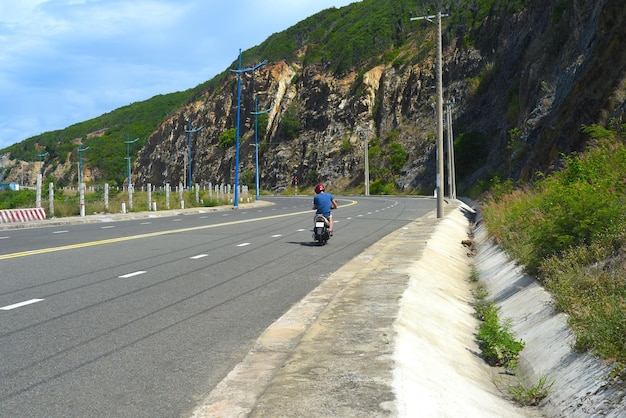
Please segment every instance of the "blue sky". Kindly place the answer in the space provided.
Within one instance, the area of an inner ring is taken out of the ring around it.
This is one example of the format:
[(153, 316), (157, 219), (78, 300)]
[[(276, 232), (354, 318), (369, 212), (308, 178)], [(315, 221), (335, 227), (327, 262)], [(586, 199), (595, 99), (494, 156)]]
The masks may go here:
[(185, 90), (210, 79), (227, 68), (236, 60), (240, 48), (244, 51), (263, 42), (269, 35), (284, 30), (307, 17), (330, 7), (342, 7), (358, 0), (243, 0), (235, 1), (213, 0), (0, 0), (0, 149), (41, 133), (64, 128), (134, 102), (145, 100), (155, 95)]

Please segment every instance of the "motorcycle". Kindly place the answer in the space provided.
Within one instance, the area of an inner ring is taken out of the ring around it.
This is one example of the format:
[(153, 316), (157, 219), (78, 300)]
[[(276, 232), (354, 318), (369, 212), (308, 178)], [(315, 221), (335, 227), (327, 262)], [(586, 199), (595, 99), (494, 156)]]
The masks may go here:
[(329, 220), (324, 216), (320, 214), (315, 216), (314, 220), (313, 239), (318, 242), (321, 246), (325, 245), (328, 241), (330, 237), (329, 227), (330, 225)]

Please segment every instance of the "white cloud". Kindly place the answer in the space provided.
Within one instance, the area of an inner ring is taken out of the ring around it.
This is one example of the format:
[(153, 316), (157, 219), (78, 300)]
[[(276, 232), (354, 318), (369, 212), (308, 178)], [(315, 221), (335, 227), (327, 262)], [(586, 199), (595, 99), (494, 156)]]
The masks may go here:
[(97, 116), (133, 102), (144, 100), (157, 94), (163, 94), (190, 88), (211, 78), (231, 65), (237, 58), (238, 48), (245, 50), (260, 43), (273, 33), (284, 30), (310, 15), (333, 6), (343, 6), (355, 0), (241, 0), (237, 3), (214, 0), (32, 0), (7, 1), (0, 2), (0, 134), (0, 149), (46, 131), (59, 129)]

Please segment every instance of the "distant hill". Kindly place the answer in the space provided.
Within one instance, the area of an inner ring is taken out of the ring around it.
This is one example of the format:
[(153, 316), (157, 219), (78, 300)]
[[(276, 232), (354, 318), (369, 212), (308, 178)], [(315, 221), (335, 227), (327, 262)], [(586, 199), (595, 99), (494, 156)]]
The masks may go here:
[[(437, 1), (365, 0), (342, 8), (325, 10), (302, 21), (243, 53), (245, 67), (268, 59), (268, 64), (242, 77), (241, 182), (252, 186), (254, 174), (254, 97), (258, 97), (258, 109), (271, 109), (260, 117), (260, 188), (279, 191), (291, 186), (296, 175), (302, 187), (320, 181), (333, 183), (334, 187), (357, 190), (363, 187), (364, 139), (368, 138), (371, 181), (375, 192), (433, 193), (435, 177), (435, 146), (436, 128), (432, 105), (434, 101), (436, 26), (431, 23), (410, 21), (411, 16), (435, 14)], [(457, 179), (461, 190), (472, 194), (486, 187), (492, 177), (529, 180), (559, 167), (561, 155), (583, 150), (589, 140), (580, 129), (582, 124), (604, 124), (624, 113), (626, 24), (621, 0), (584, 0), (577, 2), (558, 0), (449, 0), (443, 24), (444, 100), (452, 102)], [(180, 183), (184, 176), (187, 122), (204, 128), (192, 136), (194, 183), (233, 183), (235, 148), (228, 138), (236, 124), (236, 76), (230, 68), (196, 88), (130, 105), (83, 123), (34, 137), (6, 149), (13, 159), (30, 161), (31, 171), (37, 168), (37, 143), (50, 153), (44, 164), (44, 175), (62, 185), (76, 182), (77, 143), (91, 147), (84, 154), (88, 182), (124, 183), (125, 173), (126, 139), (141, 138), (131, 149), (134, 184)]]
[[(123, 182), (126, 152), (126, 140), (140, 138), (132, 147), (133, 156), (143, 146), (149, 136), (161, 122), (197, 94), (195, 88), (186, 91), (156, 96), (150, 99), (125, 106), (90, 120), (72, 125), (64, 129), (44, 133), (27, 139), (4, 149), (0, 153), (8, 153), (11, 159), (29, 162), (39, 161), (38, 155), (47, 152), (45, 159), (48, 170), (65, 162), (70, 158), (76, 160), (78, 144), (90, 148), (83, 156), (91, 167), (100, 171), (110, 181), (119, 183)], [(63, 186), (64, 178), (55, 179)], [(72, 169), (70, 164), (68, 170)]]

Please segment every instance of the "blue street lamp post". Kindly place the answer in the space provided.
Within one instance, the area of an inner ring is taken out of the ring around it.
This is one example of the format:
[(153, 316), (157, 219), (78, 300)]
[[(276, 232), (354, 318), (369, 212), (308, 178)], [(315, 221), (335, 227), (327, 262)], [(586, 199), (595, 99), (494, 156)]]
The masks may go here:
[(127, 186), (130, 191), (131, 183), (131, 173), (130, 160), (131, 162), (130, 153), (130, 144), (137, 142), (140, 138), (136, 138), (133, 140), (129, 140), (125, 141), (125, 144), (127, 144), (127, 155), (125, 159), (127, 160)]
[(42, 175), (43, 174), (42, 167), (42, 157), (49, 155), (49, 152), (44, 152), (46, 153), (38, 153), (40, 166), (40, 173), (38, 174)]
[(255, 97), (255, 111), (250, 113), (255, 115), (255, 184), (256, 188), (255, 189), (255, 200), (259, 200), (259, 168), (258, 159), (259, 155), (258, 132), (258, 115), (262, 114), (267, 113), (272, 110), (270, 108), (266, 110), (258, 111), (258, 98)]
[(193, 185), (192, 178), (192, 157), (191, 136), (192, 133), (200, 131), (203, 128), (201, 127), (193, 129), (191, 127), (191, 123), (189, 120), (188, 122), (186, 131), (187, 133), (188, 158), (188, 189), (191, 190)]
[(239, 198), (239, 154), (240, 132), (240, 120), (241, 98), (241, 73), (246, 72), (253, 71), (267, 63), (266, 59), (252, 67), (244, 68), (242, 70), (242, 54), (240, 48), (239, 52), (238, 65), (238, 70), (231, 70), (232, 72), (236, 72), (238, 76), (237, 83), (237, 107), (236, 130), (236, 142), (235, 165), (235, 182), (234, 186), (235, 190), (234, 195), (234, 206), (237, 207)]

